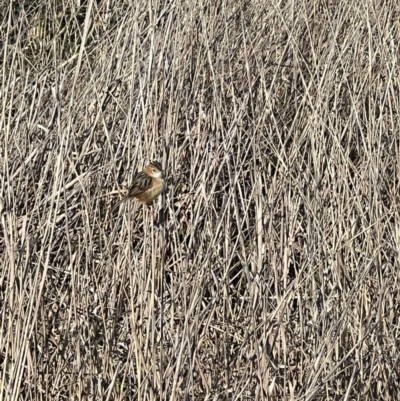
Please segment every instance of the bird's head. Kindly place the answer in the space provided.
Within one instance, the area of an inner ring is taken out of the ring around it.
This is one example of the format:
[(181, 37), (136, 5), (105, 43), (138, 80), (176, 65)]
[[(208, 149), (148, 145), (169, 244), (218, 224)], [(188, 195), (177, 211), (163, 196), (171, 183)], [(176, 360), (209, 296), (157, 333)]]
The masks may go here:
[(161, 164), (158, 162), (154, 161), (147, 165), (144, 170), (146, 172), (145, 173), (151, 177), (156, 178), (165, 178), (164, 172), (163, 172)]

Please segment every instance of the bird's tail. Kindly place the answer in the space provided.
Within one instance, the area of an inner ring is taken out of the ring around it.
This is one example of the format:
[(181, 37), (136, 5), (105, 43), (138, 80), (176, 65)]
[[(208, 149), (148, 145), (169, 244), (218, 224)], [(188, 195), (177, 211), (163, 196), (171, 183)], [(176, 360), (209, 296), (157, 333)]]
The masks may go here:
[(129, 198), (126, 196), (121, 199), (112, 207), (111, 211), (112, 213), (116, 211), (114, 210), (117, 210), (121, 204), (127, 200)]

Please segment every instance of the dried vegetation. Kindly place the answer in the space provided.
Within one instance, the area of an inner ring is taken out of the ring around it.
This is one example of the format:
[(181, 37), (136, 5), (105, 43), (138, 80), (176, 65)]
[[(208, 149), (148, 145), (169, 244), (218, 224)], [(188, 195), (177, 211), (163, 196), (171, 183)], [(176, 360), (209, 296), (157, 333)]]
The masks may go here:
[[(0, 195), (0, 400), (393, 400), (399, 388), (400, 306), (399, 80), (400, 6), (395, 0), (171, 1), (7, 1), (0, 5), (1, 28)], [(117, 192), (144, 163), (155, 158), (163, 162), (169, 177), (163, 220), (156, 227), (153, 212), (135, 204), (127, 204), (112, 216), (109, 210), (118, 197)]]

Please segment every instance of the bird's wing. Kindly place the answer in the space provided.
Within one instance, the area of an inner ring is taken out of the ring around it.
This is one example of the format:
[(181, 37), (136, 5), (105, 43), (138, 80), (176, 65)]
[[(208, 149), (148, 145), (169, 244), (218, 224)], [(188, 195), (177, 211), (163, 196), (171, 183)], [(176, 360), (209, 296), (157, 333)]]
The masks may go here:
[(137, 174), (136, 174), (134, 178), (131, 186), (128, 193), (127, 197), (133, 197), (142, 193), (149, 189), (152, 185), (152, 177), (151, 177), (144, 172), (143, 171)]
[(116, 210), (120, 205), (120, 204), (124, 202), (128, 199), (136, 196), (139, 195), (149, 189), (152, 185), (152, 178), (142, 171), (142, 172), (136, 174), (133, 179), (132, 184), (126, 196), (120, 200), (113, 206), (112, 211)]

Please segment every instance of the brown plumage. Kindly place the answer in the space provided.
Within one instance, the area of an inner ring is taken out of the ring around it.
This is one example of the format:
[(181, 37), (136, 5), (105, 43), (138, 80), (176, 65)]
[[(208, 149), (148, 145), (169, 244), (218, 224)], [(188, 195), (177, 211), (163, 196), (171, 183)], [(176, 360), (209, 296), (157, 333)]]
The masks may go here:
[(160, 163), (153, 161), (140, 172), (135, 175), (131, 186), (126, 196), (122, 199), (113, 207), (113, 211), (119, 207), (121, 203), (128, 199), (133, 198), (149, 206), (163, 191), (165, 186), (165, 176)]

